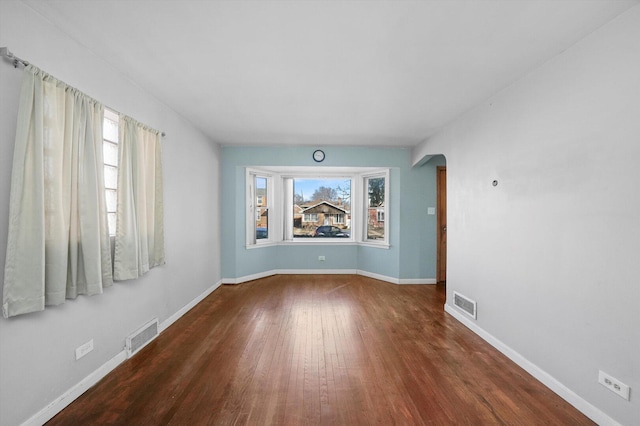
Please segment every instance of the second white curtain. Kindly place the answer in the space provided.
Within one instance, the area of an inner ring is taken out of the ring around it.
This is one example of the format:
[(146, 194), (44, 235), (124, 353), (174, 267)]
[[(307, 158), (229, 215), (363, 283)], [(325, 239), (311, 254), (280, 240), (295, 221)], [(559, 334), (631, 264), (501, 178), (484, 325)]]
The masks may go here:
[(117, 280), (133, 279), (141, 276), (154, 267), (165, 263), (164, 244), (161, 148), (159, 132), (148, 128), (129, 117), (120, 115), (120, 158), (118, 172), (117, 224), (115, 242), (113, 278)]

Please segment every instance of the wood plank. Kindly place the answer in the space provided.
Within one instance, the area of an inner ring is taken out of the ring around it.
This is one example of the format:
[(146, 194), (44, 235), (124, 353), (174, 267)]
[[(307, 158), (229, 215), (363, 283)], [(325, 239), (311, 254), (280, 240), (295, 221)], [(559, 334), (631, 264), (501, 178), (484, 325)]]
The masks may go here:
[(234, 286), (222, 286), (190, 311), (130, 360), (126, 361), (50, 421), (51, 425), (101, 424), (178, 425), (206, 425), (271, 424), (276, 425), (321, 424), (357, 425), (362, 424), (558, 424), (586, 425), (594, 423), (443, 311), (445, 292), (441, 285), (395, 285), (360, 276), (342, 275), (287, 275), (270, 277)]

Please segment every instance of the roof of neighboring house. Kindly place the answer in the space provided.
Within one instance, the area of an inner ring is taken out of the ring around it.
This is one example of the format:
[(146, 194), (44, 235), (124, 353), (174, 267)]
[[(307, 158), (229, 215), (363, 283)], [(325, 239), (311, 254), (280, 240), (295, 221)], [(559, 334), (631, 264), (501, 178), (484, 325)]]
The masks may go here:
[(306, 207), (300, 212), (305, 214), (314, 213), (342, 214), (348, 213), (349, 212), (340, 207), (334, 205), (326, 201), (322, 201), (310, 206), (302, 206)]

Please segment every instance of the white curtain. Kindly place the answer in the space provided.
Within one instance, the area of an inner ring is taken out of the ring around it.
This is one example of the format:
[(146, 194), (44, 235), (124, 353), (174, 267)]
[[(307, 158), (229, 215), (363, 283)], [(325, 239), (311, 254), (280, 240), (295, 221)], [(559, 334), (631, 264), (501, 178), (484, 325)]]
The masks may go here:
[(164, 248), (162, 177), (160, 137), (157, 131), (147, 128), (129, 117), (120, 115), (120, 159), (118, 169), (117, 225), (116, 230), (114, 258), (114, 280), (123, 280), (137, 278), (154, 267), (165, 263)]
[(102, 292), (103, 288), (112, 285), (111, 262), (103, 179), (102, 132), (103, 106), (85, 95), (32, 66), (27, 66), (24, 73), (18, 117), (11, 185), (9, 227), (3, 294), (3, 315), (7, 317), (42, 310), (45, 305), (59, 304), (80, 294), (94, 295)]

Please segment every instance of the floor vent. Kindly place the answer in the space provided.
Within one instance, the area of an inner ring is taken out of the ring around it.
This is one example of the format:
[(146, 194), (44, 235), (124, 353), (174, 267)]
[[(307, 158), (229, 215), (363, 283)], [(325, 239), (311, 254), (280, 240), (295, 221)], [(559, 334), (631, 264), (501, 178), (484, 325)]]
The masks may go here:
[(126, 338), (126, 346), (127, 358), (130, 358), (155, 338), (158, 334), (158, 327), (159, 323), (157, 318), (155, 318), (137, 330)]
[(454, 305), (458, 307), (473, 318), (476, 319), (476, 302), (454, 291), (453, 293), (454, 297)]

